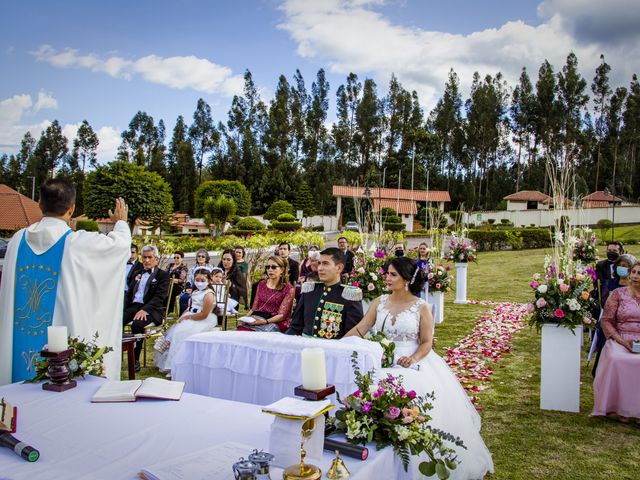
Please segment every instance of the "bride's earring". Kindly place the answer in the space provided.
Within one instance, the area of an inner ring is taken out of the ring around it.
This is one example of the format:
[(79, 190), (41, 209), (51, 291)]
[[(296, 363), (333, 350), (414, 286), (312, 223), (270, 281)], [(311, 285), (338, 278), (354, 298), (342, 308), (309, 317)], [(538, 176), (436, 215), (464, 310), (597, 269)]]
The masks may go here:
[(405, 288), (404, 286), (405, 291), (408, 291), (409, 289), (409, 283), (407, 283), (409, 282), (405, 283)]

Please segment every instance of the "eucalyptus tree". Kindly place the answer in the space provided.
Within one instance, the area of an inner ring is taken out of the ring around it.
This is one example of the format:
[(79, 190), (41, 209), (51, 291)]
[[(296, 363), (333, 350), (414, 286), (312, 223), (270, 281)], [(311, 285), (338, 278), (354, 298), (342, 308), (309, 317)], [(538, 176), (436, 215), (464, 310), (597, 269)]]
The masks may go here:
[(595, 125), (595, 133), (598, 145), (597, 146), (596, 168), (595, 181), (595, 190), (599, 190), (599, 183), (600, 171), (602, 160), (602, 144), (607, 136), (607, 127), (608, 123), (607, 118), (609, 114), (610, 104), (610, 99), (612, 92), (609, 82), (609, 75), (611, 68), (605, 61), (605, 57), (601, 53), (600, 57), (601, 63), (596, 69), (596, 73), (591, 86), (591, 90), (593, 94), (594, 112), (596, 114)]
[(196, 161), (197, 173), (197, 181), (199, 185), (202, 181), (202, 172), (204, 159), (205, 155), (212, 151), (220, 141), (220, 135), (216, 128), (212, 117), (210, 105), (200, 97), (197, 102), (196, 109), (193, 115), (193, 122), (189, 128), (188, 134), (192, 144)]

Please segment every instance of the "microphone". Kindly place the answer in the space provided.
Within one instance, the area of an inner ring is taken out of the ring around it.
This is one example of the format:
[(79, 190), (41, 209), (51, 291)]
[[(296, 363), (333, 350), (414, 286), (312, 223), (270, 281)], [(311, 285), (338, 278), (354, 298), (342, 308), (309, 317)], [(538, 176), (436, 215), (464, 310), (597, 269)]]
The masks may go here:
[(0, 446), (3, 446), (12, 450), (18, 455), (19, 455), (24, 459), (29, 462), (34, 462), (38, 460), (39, 456), (39, 451), (28, 445), (22, 442), (21, 442), (8, 432), (0, 432)]

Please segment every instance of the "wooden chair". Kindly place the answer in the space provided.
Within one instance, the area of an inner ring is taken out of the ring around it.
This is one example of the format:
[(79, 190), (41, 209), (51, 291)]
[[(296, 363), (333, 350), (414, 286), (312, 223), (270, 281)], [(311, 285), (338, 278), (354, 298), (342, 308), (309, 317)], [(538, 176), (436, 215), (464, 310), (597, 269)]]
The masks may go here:
[(219, 315), (221, 318), (220, 324), (224, 332), (228, 329), (228, 317), (235, 317), (236, 323), (239, 316), (237, 313), (228, 313), (228, 307), (229, 295), (231, 286), (231, 282), (229, 280), (226, 284), (214, 285), (214, 289), (216, 305), (219, 311)]

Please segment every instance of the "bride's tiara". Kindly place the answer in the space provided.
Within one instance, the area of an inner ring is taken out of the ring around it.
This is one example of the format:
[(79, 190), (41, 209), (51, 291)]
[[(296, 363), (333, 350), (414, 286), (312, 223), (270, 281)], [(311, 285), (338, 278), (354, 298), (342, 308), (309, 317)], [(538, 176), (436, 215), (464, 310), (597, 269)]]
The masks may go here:
[(410, 282), (410, 284), (413, 284), (415, 282), (419, 269), (420, 271), (420, 266), (416, 265), (416, 267), (413, 274), (412, 278)]

